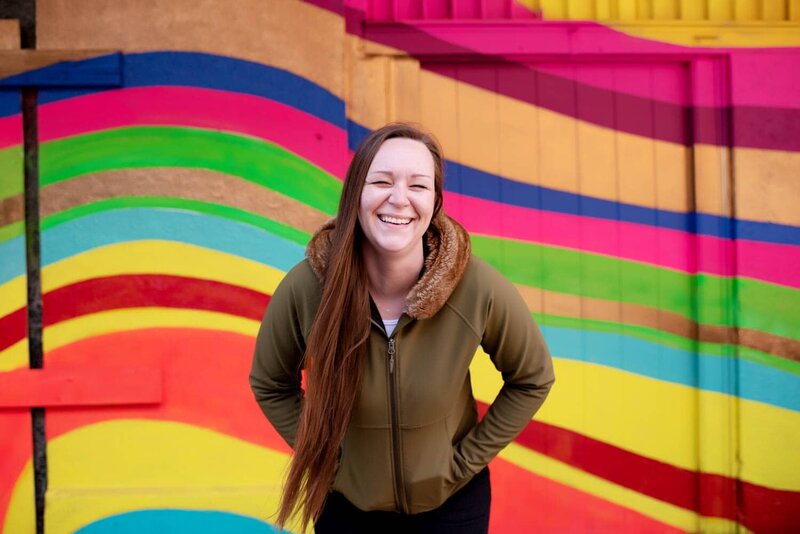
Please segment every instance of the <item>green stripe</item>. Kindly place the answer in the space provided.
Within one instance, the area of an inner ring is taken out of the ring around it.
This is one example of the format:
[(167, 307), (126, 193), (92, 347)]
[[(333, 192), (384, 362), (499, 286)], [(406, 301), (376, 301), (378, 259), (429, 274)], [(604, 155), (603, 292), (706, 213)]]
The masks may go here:
[[(703, 274), (694, 276), (649, 265), (578, 251), (537, 244), (477, 235), (472, 235), (473, 251), (496, 267), (514, 282), (551, 291), (585, 297), (624, 302), (662, 309), (702, 323), (731, 327), (734, 322), (731, 278)], [(741, 310), (739, 320), (742, 327), (756, 329), (793, 339), (800, 337), (798, 330), (800, 323), (800, 291), (758, 281), (738, 279), (738, 296)], [(698, 298), (691, 298), (696, 290)]]
[(276, 145), (263, 140), (225, 132), (177, 127), (127, 127), (96, 132), (47, 142), (40, 146), (40, 183), (44, 186), (82, 175), (117, 169), (157, 167), (183, 167), (208, 169), (240, 177), (288, 196), (328, 214), (336, 213), (342, 183), (316, 166)]
[(42, 222), (42, 230), (48, 230), (66, 222), (100, 212), (118, 209), (142, 207), (153, 208), (159, 208), (182, 209), (228, 219), (258, 227), (273, 234), (304, 246), (308, 243), (311, 236), (307, 233), (263, 216), (228, 206), (201, 201), (169, 197), (149, 196), (151, 197), (117, 197), (79, 206), (45, 217)]
[(24, 224), (20, 221), (4, 226), (0, 227), (0, 243), (7, 241), (22, 235), (24, 232)]
[(23, 150), (21, 145), (17, 145), (0, 150), (0, 199), (4, 199), (14, 195), (19, 195), (23, 193), (24, 183)]

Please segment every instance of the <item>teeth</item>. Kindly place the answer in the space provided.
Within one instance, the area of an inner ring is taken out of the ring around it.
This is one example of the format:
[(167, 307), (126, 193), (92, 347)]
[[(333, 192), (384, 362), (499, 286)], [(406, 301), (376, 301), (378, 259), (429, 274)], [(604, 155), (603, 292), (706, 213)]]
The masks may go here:
[(383, 215), (379, 215), (379, 219), (387, 223), (404, 225), (411, 223), (411, 219), (407, 218), (396, 218)]

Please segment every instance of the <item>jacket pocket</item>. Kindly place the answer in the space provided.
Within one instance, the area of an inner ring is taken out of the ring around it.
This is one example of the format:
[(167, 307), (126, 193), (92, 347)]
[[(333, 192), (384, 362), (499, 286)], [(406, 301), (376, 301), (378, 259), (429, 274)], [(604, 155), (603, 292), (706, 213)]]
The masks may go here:
[(452, 437), (448, 430), (445, 418), (421, 427), (404, 429), (402, 435), (404, 468), (407, 497), (411, 513), (419, 513), (433, 509), (441, 505), (452, 493), (457, 482), (454, 470), (454, 450), (452, 444)]
[(332, 488), (341, 493), (354, 505), (363, 511), (382, 510), (395, 510), (390, 433), (388, 428), (367, 428), (350, 425), (342, 444), (340, 462)]

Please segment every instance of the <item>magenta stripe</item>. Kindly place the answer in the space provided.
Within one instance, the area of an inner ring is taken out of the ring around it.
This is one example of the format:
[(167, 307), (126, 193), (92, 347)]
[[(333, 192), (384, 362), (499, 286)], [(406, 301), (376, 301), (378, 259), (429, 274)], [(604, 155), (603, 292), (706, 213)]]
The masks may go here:
[(11, 146), (20, 145), (23, 143), (23, 130), (21, 114), (0, 117), (0, 149)]
[[(469, 49), (481, 54), (501, 58), (511, 49), (517, 54), (538, 55), (568, 51), (576, 55), (638, 54), (646, 64), (646, 54), (676, 54), (674, 67), (680, 67), (681, 56), (688, 60), (692, 55), (708, 54), (719, 55), (731, 52), (736, 65), (733, 101), (735, 105), (800, 109), (800, 93), (794, 89), (800, 84), (800, 51), (796, 48), (760, 48), (752, 50), (739, 48), (715, 48), (689, 47), (631, 36), (596, 22), (557, 21), (512, 25), (507, 31), (488, 34), (480, 32), (452, 32), (447, 24), (416, 23), (419, 21), (403, 21), (404, 25), (461, 49)], [(678, 105), (688, 105), (685, 96), (666, 89), (653, 88), (648, 78), (615, 80), (601, 69), (583, 68), (576, 74), (566, 67), (552, 63), (541, 66), (540, 72), (550, 72), (564, 79), (620, 93)], [(711, 89), (693, 95), (695, 106), (718, 106), (718, 95)], [(440, 51), (445, 54), (453, 53), (445, 47)], [(414, 52), (412, 43), (404, 48)], [(513, 57), (507, 57), (509, 61), (517, 62)]]
[[(143, 125), (184, 126), (234, 132), (268, 140), (297, 154), (335, 176), (343, 176), (348, 165), (346, 132), (327, 122), (290, 106), (257, 96), (218, 90), (189, 87), (158, 86), (111, 90), (45, 104), (39, 107), (39, 134), (42, 142), (90, 132), (122, 127)], [(0, 130), (0, 140), (10, 139), (4, 123)]]
[[(545, 244), (641, 262), (689, 273), (705, 273), (724, 276), (737, 275), (800, 289), (800, 272), (794, 267), (800, 263), (800, 247), (780, 244), (726, 239), (631, 223), (551, 212), (509, 205), (446, 191), (445, 195), (447, 212), (462, 223), (469, 232)], [(737, 248), (738, 269), (734, 269), (732, 263), (734, 243)]]

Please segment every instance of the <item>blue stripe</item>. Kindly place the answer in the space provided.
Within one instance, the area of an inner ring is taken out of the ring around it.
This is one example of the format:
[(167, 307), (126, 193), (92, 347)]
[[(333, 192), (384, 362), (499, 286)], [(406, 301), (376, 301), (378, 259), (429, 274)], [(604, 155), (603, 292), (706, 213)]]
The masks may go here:
[[(446, 164), (445, 190), (451, 192), (515, 206), (579, 216), (607, 219), (623, 222), (640, 224), (729, 239), (744, 239), (796, 245), (800, 245), (800, 228), (794, 226), (735, 219), (697, 212), (679, 212), (646, 207), (580, 195), (535, 185), (519, 182), (448, 160)], [(347, 125), (349, 150), (355, 151), (371, 131), (349, 119)]]
[(448, 191), (521, 207), (587, 217), (602, 218), (623, 222), (640, 224), (729, 239), (747, 239), (785, 244), (800, 245), (800, 227), (735, 219), (697, 212), (679, 212), (640, 206), (585, 196), (520, 182), (502, 177), (451, 161), (447, 161), (445, 187)]
[(92, 87), (96, 88), (105, 87), (119, 87), (122, 82), (121, 53), (112, 53), (77, 61), (66, 61), (40, 68), (31, 70), (12, 76), (0, 79), (0, 86), (21, 88), (25, 86), (36, 87)]
[(601, 365), (676, 384), (736, 396), (746, 399), (800, 411), (800, 376), (747, 360), (724, 356), (700, 353), (693, 353), (637, 338), (616, 334), (542, 325), (541, 329), (549, 347), (554, 356), (566, 359)]
[[(41, 233), (42, 266), (46, 266), (97, 247), (138, 240), (161, 240), (186, 243), (248, 259), (286, 271), (303, 259), (305, 250), (301, 245), (274, 235), (258, 227), (209, 215), (179, 210), (148, 208), (125, 208), (94, 213), (62, 224)], [(0, 284), (24, 273), (25, 263), (4, 262), (0, 268)], [(9, 252), (18, 251), (22, 241), (22, 236), (0, 244), (0, 256), (4, 257)]]
[(0, 243), (0, 285), (16, 277), (26, 273), (26, 263), (25, 240), (24, 235), (20, 235), (16, 237)]
[[(272, 99), (308, 113), (343, 129), (346, 127), (344, 102), (331, 92), (304, 78), (282, 69), (240, 59), (202, 53), (173, 51), (163, 52), (130, 53), (123, 56), (123, 86), (127, 88), (153, 86), (187, 86), (230, 91)], [(40, 90), (39, 103), (43, 104), (69, 98), (90, 94), (104, 90), (99, 87), (78, 89)]]
[[(21, 113), (21, 92), (17, 89), (0, 89), (0, 118)], [(22, 139), (22, 130), (20, 127), (20, 139)]]
[(156, 509), (158, 510), (143, 510), (118, 514), (95, 521), (77, 530), (76, 534), (129, 534), (152, 533), (190, 534), (234, 533), (239, 534), (269, 534), (285, 532), (270, 524), (254, 518), (228, 512), (210, 511)]

